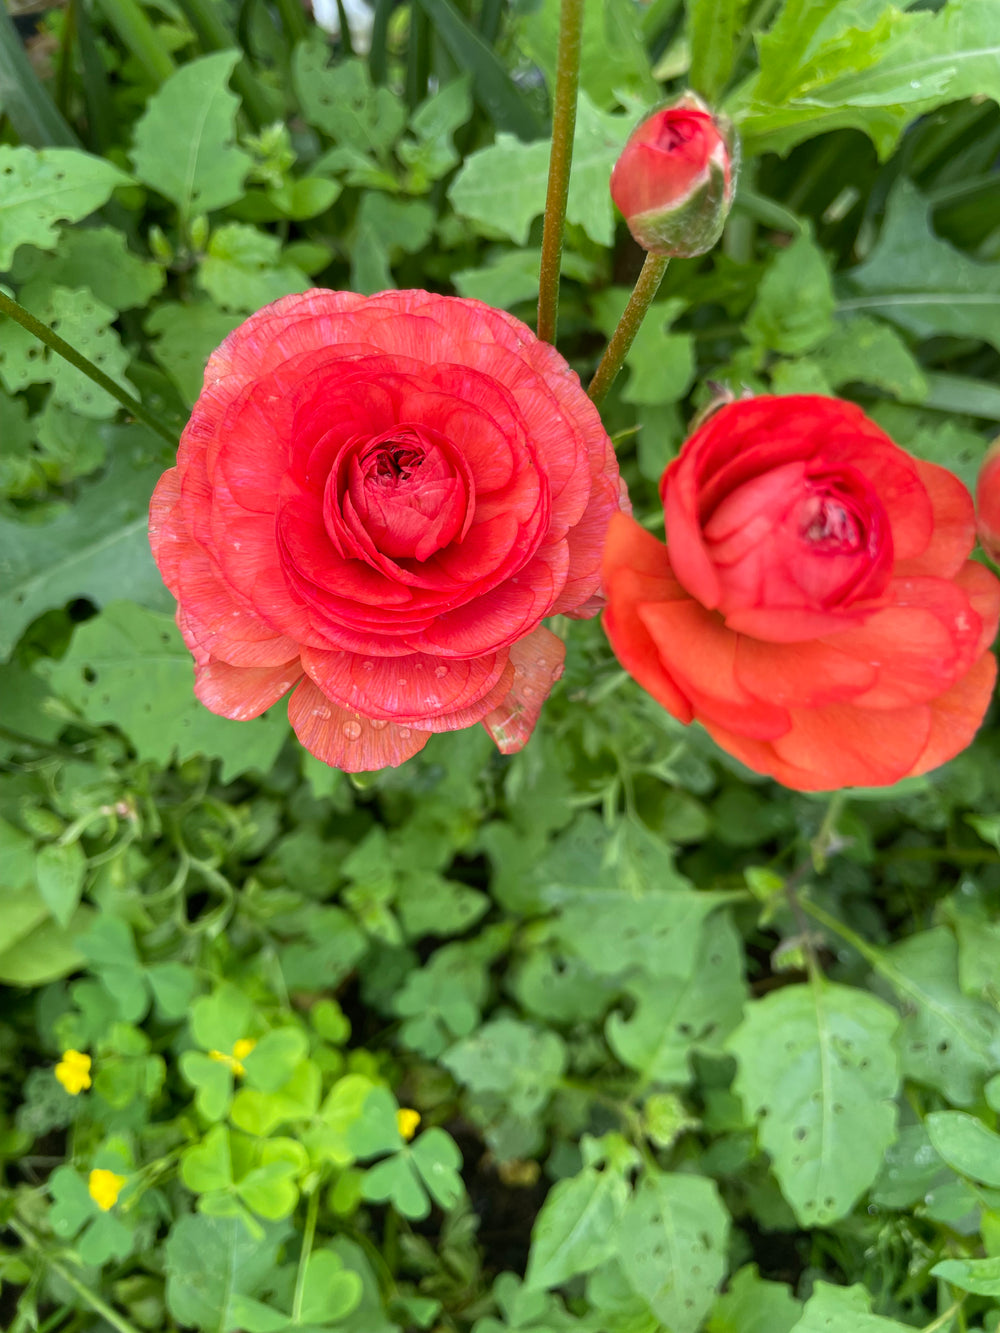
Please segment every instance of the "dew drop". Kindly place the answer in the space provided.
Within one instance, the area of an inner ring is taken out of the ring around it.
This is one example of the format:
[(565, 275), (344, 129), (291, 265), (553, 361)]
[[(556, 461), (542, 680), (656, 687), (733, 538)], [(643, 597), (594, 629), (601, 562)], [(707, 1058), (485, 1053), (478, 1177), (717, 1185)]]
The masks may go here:
[(525, 698), (533, 698), (537, 692), (535, 688), (529, 685), (523, 685), (521, 692)]
[(550, 669), (550, 665), (544, 657), (540, 657), (536, 659), (536, 666), (547, 671)]
[(313, 716), (314, 716), (324, 719), (328, 719), (331, 715), (331, 709), (325, 705), (320, 705), (312, 710)]
[(374, 670), (375, 664), (372, 660), (365, 660), (362, 664), (363, 669), (366, 671), (370, 671)]
[(345, 723), (343, 727), (344, 735), (351, 741), (357, 740), (362, 735), (362, 725), (357, 721), (352, 720)]
[(435, 668), (435, 676), (440, 679), (446, 676), (449, 672), (449, 666), (442, 664)]
[(388, 724), (387, 720), (379, 719), (370, 719), (369, 724), (373, 730), (379, 731), (385, 728)]
[(400, 727), (398, 730), (398, 736), (403, 739), (408, 738), (411, 734), (410, 728), (406, 727)]
[(408, 685), (408, 680), (405, 678), (398, 678), (397, 683), (399, 689), (405, 689)]

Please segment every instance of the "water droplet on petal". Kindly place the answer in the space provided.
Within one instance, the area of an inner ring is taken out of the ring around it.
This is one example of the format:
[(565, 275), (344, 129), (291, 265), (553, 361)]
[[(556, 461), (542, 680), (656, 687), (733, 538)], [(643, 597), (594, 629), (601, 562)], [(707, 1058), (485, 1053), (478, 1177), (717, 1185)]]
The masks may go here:
[(351, 741), (357, 740), (362, 735), (362, 727), (359, 721), (350, 720), (344, 724), (343, 729), (344, 735)]
[(387, 720), (379, 719), (370, 719), (369, 724), (373, 730), (379, 731), (385, 728), (388, 724)]
[(529, 685), (523, 685), (521, 691), (521, 692), (525, 698), (532, 698), (537, 692), (535, 688)]
[(372, 660), (365, 660), (362, 664), (363, 669), (366, 671), (370, 671), (374, 670), (375, 664)]
[(408, 680), (405, 678), (398, 678), (397, 682), (398, 688), (402, 689), (406, 688), (408, 684)]
[(313, 716), (325, 719), (329, 718), (331, 715), (331, 709), (325, 705), (320, 705), (312, 710)]
[(550, 665), (546, 658), (542, 657), (536, 658), (536, 666), (544, 670), (550, 670)]
[(398, 730), (398, 736), (402, 739), (408, 738), (411, 734), (410, 728), (406, 727), (400, 727)]
[(446, 676), (449, 672), (449, 666), (442, 664), (435, 668), (435, 676), (440, 679)]

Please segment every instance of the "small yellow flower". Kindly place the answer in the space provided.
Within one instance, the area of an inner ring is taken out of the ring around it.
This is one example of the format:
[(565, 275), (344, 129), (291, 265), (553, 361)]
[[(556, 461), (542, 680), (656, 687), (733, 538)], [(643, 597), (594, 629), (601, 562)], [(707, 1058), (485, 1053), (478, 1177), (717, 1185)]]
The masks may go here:
[(231, 1069), (234, 1075), (242, 1077), (245, 1073), (245, 1068), (242, 1062), (256, 1046), (256, 1040), (247, 1038), (240, 1038), (234, 1044), (231, 1056), (213, 1048), (208, 1052), (209, 1058), (227, 1064)]
[(410, 1108), (399, 1108), (396, 1113), (396, 1121), (398, 1130), (403, 1139), (408, 1141), (412, 1139), (421, 1120), (419, 1112)]
[(54, 1071), (56, 1079), (70, 1095), (75, 1096), (92, 1086), (90, 1071), (92, 1063), (90, 1056), (73, 1049), (68, 1049), (63, 1052), (61, 1061), (56, 1064)]
[(88, 1190), (91, 1197), (104, 1212), (109, 1211), (115, 1204), (126, 1181), (126, 1177), (105, 1169), (95, 1169), (90, 1172), (88, 1183)]

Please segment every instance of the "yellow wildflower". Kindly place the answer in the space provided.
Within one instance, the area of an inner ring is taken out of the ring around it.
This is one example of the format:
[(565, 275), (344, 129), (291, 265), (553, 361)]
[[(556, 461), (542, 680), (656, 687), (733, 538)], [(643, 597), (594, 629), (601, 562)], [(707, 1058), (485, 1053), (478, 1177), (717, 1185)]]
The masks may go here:
[(251, 1052), (257, 1043), (254, 1039), (242, 1038), (235, 1042), (230, 1056), (214, 1048), (208, 1052), (210, 1059), (227, 1064), (231, 1069), (234, 1075), (242, 1077), (245, 1073), (245, 1068), (242, 1062)]
[(412, 1139), (421, 1120), (419, 1112), (410, 1108), (399, 1108), (396, 1113), (396, 1121), (398, 1130), (403, 1139), (408, 1141)]
[(54, 1071), (56, 1079), (70, 1095), (75, 1096), (91, 1087), (92, 1083), (90, 1072), (92, 1062), (90, 1056), (73, 1049), (68, 1049), (63, 1052), (61, 1061), (56, 1064)]
[(109, 1211), (115, 1204), (126, 1181), (126, 1177), (105, 1169), (95, 1169), (90, 1172), (88, 1183), (88, 1190), (91, 1197), (103, 1211)]

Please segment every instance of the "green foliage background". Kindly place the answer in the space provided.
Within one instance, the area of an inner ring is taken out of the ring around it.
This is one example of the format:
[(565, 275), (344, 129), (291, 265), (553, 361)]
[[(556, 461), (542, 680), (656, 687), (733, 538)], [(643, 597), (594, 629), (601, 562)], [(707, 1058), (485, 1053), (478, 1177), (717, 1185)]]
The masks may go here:
[[(568, 641), (567, 671), (525, 752), (501, 759), (482, 730), (439, 736), (401, 770), (348, 780), (298, 749), (280, 707), (252, 724), (216, 719), (193, 700), (191, 666), (145, 543), (145, 504), (171, 450), (79, 373), (4, 321), (0, 357), (0, 1323), (19, 1333), (459, 1330), (463, 1333), (997, 1333), (1000, 1308), (1000, 733), (990, 720), (971, 749), (940, 771), (889, 790), (807, 798), (757, 779), (655, 707), (619, 670), (596, 623), (555, 625)], [(531, 321), (536, 291), (559, 3), (377, 3), (370, 53), (321, 32), (295, 1), (75, 0), (41, 18), (31, 63), (9, 17), (0, 16), (0, 281), (176, 431), (198, 393), (206, 355), (251, 310), (314, 283), (363, 291), (423, 285), (500, 305)], [(659, 528), (655, 482), (714, 387), (849, 395), (906, 447), (971, 481), (1000, 413), (1000, 8), (995, 0), (897, 7), (883, 0), (588, 0), (561, 313), (561, 349), (586, 378), (617, 319), (641, 258), (611, 209), (606, 177), (641, 109), (689, 83), (733, 115), (744, 137), (744, 174), (722, 246), (703, 260), (674, 263), (605, 411), (639, 517)], [(67, 1048), (91, 1055), (93, 1086), (73, 1097), (53, 1074)], [(105, 1211), (87, 1190), (92, 1169), (124, 1177), (118, 1201)], [(400, 1106), (423, 1117), (415, 1138), (400, 1134)]]

